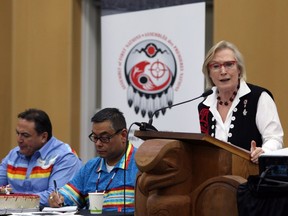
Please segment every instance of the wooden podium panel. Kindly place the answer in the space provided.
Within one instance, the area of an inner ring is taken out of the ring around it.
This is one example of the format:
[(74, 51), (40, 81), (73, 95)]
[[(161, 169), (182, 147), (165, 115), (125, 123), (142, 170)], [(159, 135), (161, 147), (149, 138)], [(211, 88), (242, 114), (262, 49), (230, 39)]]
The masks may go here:
[[(135, 136), (145, 140), (136, 153), (135, 158), (138, 167), (141, 172), (138, 176), (136, 186), (135, 213), (137, 216), (168, 215), (197, 215), (195, 209), (199, 204), (199, 200), (201, 200), (200, 205), (208, 209), (204, 215), (217, 212), (214, 208), (218, 208), (219, 213), (224, 212), (221, 205), (216, 203), (210, 212), (207, 197), (202, 194), (210, 194), (223, 198), (218, 203), (227, 202), (226, 198), (230, 198), (232, 209), (227, 211), (234, 215), (237, 208), (235, 201), (236, 194), (237, 185), (244, 182), (249, 175), (258, 174), (258, 166), (250, 162), (250, 153), (246, 150), (240, 148), (231, 144), (218, 140), (208, 135), (201, 134), (170, 132), (142, 131), (136, 131)], [(219, 194), (217, 194), (217, 185), (219, 185), (219, 179), (212, 178), (227, 176), (221, 179), (221, 185), (225, 187), (219, 187)], [(233, 193), (235, 197), (231, 197)]]

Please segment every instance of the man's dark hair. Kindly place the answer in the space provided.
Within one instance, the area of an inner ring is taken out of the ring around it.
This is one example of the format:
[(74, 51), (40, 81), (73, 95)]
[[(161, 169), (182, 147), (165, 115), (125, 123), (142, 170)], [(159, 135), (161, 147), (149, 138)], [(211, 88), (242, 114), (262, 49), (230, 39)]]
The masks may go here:
[(104, 108), (98, 112), (91, 118), (91, 122), (96, 123), (100, 123), (108, 120), (111, 121), (113, 129), (116, 131), (120, 129), (126, 128), (126, 121), (124, 116), (123, 113), (116, 108)]
[(18, 114), (18, 118), (24, 119), (35, 123), (35, 129), (38, 135), (43, 133), (46, 132), (48, 133), (48, 137), (47, 142), (52, 136), (52, 125), (49, 117), (46, 112), (43, 111), (38, 109), (31, 108), (26, 110), (25, 111)]

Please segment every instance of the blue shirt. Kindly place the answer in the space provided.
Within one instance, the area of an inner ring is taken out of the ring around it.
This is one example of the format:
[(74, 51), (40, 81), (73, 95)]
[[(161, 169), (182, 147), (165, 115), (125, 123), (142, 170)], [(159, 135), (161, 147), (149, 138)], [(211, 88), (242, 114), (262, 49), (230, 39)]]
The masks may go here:
[(40, 195), (40, 206), (49, 206), (48, 201), (48, 196), (54, 189), (53, 179), (57, 181), (58, 187), (61, 187), (67, 183), (82, 166), (82, 162), (72, 150), (70, 146), (55, 138), (56, 137), (51, 137), (51, 139), (39, 150), (34, 153), (31, 157), (27, 157), (20, 153), (18, 146), (11, 150), (7, 156), (2, 161), (0, 168), (0, 185), (5, 185), (9, 184), (12, 188), (12, 193), (28, 193)]
[[(98, 192), (105, 191), (103, 207), (103, 211), (124, 212), (124, 188), (125, 190), (125, 212), (134, 212), (134, 190), (137, 172), (138, 172), (134, 157), (137, 149), (131, 144), (129, 143), (126, 154), (126, 171), (125, 168), (125, 154), (121, 159), (109, 173), (106, 167), (105, 159), (98, 157), (92, 159), (87, 162), (69, 183), (59, 190), (64, 197), (64, 205), (78, 205), (80, 208), (89, 207), (88, 192), (95, 192), (98, 184)], [(126, 176), (124, 185), (124, 175)]]

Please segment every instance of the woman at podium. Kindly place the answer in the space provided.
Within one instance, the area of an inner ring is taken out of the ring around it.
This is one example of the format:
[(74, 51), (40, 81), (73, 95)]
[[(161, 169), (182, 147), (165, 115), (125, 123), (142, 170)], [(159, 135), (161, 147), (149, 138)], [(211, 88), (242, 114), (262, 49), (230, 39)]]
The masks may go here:
[(235, 45), (226, 41), (220, 41), (207, 52), (202, 69), (206, 80), (207, 88), (212, 88), (213, 93), (206, 98), (200, 103), (198, 107), (201, 130), (202, 133), (206, 133), (220, 140), (228, 142), (247, 150), (251, 151), (251, 161), (258, 164), (258, 157), (262, 154), (282, 148), (283, 144), (283, 130), (279, 118), (276, 105), (274, 101), (273, 96), (270, 91), (262, 87), (251, 84), (246, 82), (246, 71), (244, 61), (242, 55)]

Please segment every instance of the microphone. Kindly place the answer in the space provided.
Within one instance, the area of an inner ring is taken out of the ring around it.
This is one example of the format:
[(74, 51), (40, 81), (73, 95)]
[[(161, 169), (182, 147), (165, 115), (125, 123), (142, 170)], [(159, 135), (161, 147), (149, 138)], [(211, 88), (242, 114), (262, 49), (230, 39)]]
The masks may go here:
[(155, 110), (151, 116), (148, 123), (144, 122), (138, 123), (140, 122), (135, 122), (136, 125), (140, 127), (138, 128), (142, 131), (159, 131), (152, 125), (153, 121), (153, 117), (159, 112), (168, 108), (172, 108), (172, 107), (180, 105), (193, 101), (202, 97), (206, 97), (212, 94), (214, 90), (210, 89), (208, 90), (200, 95), (200, 96), (193, 98), (189, 100), (174, 104)]
[[(143, 122), (139, 123), (141, 122), (135, 122), (135, 124), (139, 127), (140, 131), (158, 131), (153, 125), (149, 123)], [(154, 116), (154, 113), (153, 114)]]

